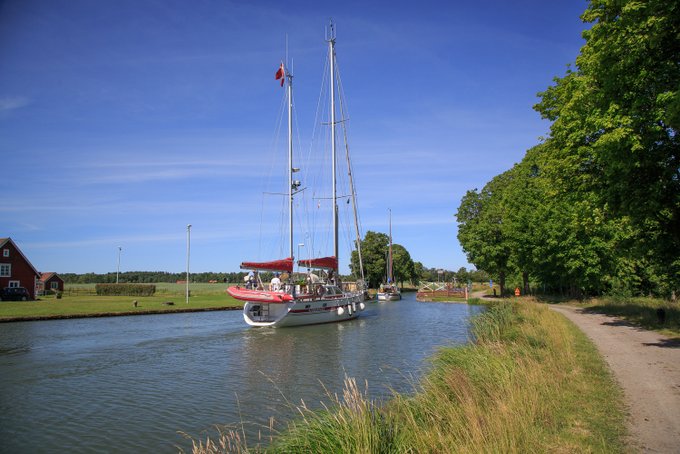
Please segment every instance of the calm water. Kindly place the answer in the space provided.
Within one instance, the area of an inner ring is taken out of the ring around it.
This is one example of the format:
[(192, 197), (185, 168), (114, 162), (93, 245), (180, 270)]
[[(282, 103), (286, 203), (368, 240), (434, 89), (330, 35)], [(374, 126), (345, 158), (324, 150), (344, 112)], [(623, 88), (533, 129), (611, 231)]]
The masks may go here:
[(267, 424), (271, 415), (280, 423), (290, 417), (291, 411), (286, 402), (299, 403), (301, 399), (314, 408), (321, 401), (328, 401), (322, 383), (330, 392), (341, 393), (345, 373), (361, 382), (368, 379), (370, 398), (388, 397), (390, 388), (407, 392), (427, 364), (426, 360), (438, 346), (465, 343), (468, 339), (468, 318), (483, 309), (475, 306), (415, 302), (415, 294), (407, 294), (402, 302), (370, 303), (359, 319), (343, 323), (273, 330), (246, 327), (240, 311), (210, 312), (0, 324), (0, 452), (177, 452), (179, 446), (189, 452), (190, 444), (177, 431), (201, 438), (217, 424), (236, 424), (242, 421), (251, 435)]

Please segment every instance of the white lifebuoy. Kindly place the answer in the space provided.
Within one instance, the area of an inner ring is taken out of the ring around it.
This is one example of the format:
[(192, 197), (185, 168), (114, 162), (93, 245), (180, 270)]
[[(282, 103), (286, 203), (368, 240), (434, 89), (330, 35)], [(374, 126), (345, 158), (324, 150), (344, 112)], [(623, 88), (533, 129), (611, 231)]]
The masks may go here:
[(338, 307), (337, 312), (338, 315), (341, 316), (344, 314), (344, 308), (342, 307)]
[(349, 305), (347, 306), (348, 314), (349, 315), (351, 316), (352, 314), (352, 309), (351, 305)]
[(363, 311), (365, 309), (365, 305), (362, 301), (359, 305), (360, 310)]

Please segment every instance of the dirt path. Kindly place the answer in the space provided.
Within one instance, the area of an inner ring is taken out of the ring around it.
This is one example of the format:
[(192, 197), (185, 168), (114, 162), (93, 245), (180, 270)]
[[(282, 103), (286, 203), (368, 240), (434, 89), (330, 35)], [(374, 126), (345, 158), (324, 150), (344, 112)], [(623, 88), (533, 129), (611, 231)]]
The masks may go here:
[(632, 438), (630, 447), (644, 453), (680, 453), (680, 343), (656, 333), (635, 327), (620, 319), (609, 316), (584, 312), (580, 309), (566, 306), (551, 306), (552, 309), (564, 315), (578, 326), (594, 343), (607, 362), (624, 391), (629, 410), (629, 428)]

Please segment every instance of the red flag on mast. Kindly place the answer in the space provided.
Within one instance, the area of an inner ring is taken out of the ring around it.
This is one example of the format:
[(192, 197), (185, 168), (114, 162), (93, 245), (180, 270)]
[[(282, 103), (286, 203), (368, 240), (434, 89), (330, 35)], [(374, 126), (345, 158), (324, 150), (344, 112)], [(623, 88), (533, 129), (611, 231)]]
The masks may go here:
[(275, 75), (275, 80), (277, 80), (281, 79), (281, 86), (283, 87), (285, 79), (284, 75), (285, 75), (284, 65), (282, 62), (281, 64)]

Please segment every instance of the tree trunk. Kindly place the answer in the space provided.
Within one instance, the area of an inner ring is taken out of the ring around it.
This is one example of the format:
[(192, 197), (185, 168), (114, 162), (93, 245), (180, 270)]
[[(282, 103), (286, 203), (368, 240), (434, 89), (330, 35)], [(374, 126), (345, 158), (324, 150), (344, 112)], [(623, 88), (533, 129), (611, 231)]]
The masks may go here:
[(523, 272), (522, 274), (523, 282), (524, 295), (528, 295), (529, 293), (528, 273), (527, 272)]

